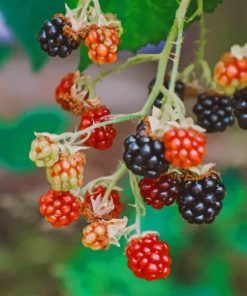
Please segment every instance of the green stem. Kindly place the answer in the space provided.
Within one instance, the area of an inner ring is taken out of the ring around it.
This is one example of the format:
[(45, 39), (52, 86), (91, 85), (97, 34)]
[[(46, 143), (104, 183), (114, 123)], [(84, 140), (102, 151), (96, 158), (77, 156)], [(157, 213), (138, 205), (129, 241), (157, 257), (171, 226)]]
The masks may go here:
[(93, 83), (94, 85), (105, 77), (113, 73), (123, 70), (128, 67), (131, 66), (141, 63), (150, 61), (154, 61), (159, 60), (160, 56), (159, 54), (141, 54), (130, 58), (124, 63), (99, 74), (93, 81)]
[(98, 17), (101, 15), (101, 8), (98, 0), (93, 0), (95, 11), (96, 9), (96, 13)]
[(198, 0), (198, 7), (200, 8), (198, 12), (199, 18), (200, 16), (199, 25), (200, 29), (199, 40), (199, 45), (198, 49), (196, 53), (196, 62), (194, 63), (198, 64), (205, 59), (205, 55), (206, 37), (206, 32), (205, 19), (203, 9), (203, 0)]
[(120, 165), (116, 171), (112, 176), (111, 181), (106, 191), (102, 200), (102, 204), (107, 201), (108, 198), (113, 188), (122, 177), (127, 173), (127, 169), (124, 163), (120, 163)]

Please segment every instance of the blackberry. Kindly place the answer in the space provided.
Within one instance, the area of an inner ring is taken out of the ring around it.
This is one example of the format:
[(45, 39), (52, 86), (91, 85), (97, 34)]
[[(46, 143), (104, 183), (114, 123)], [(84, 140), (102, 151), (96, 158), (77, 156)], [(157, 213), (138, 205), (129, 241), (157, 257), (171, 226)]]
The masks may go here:
[(156, 209), (160, 209), (164, 207), (165, 206), (169, 206), (173, 204), (177, 198), (179, 193), (179, 181), (174, 177), (167, 174), (164, 174), (157, 178), (153, 179), (146, 177), (140, 180), (139, 185), (141, 194), (145, 203), (151, 206)]
[(234, 95), (232, 103), (234, 110), (234, 114), (238, 121), (239, 127), (243, 129), (247, 129), (247, 87), (243, 89), (236, 92)]
[(193, 109), (193, 111), (197, 117), (197, 124), (206, 129), (207, 133), (220, 132), (225, 131), (228, 126), (232, 126), (234, 124), (233, 109), (231, 105), (231, 99), (227, 96), (215, 94), (210, 95), (205, 93), (198, 96), (197, 102)]
[(134, 174), (142, 176), (146, 176), (150, 178), (156, 178), (161, 174), (167, 171), (169, 167), (169, 163), (164, 159), (165, 148), (163, 143), (157, 140), (153, 140), (151, 137), (147, 136), (135, 135), (131, 135), (126, 139), (124, 143), (125, 151), (123, 155), (123, 158), (127, 168), (131, 170)]
[(53, 57), (58, 56), (64, 58), (70, 55), (73, 50), (77, 49), (80, 43), (79, 41), (72, 38), (64, 34), (64, 27), (67, 26), (71, 27), (71, 22), (67, 21), (65, 17), (61, 15), (62, 16), (56, 16), (50, 21), (46, 21), (38, 35), (38, 39), (40, 43), (42, 50), (46, 52)]
[[(178, 80), (177, 80), (175, 84), (175, 92), (182, 101), (184, 99), (185, 91), (185, 85), (182, 81)], [(162, 105), (163, 94), (161, 93), (159, 93), (153, 105), (158, 108), (160, 109)], [(148, 89), (150, 93), (154, 85), (156, 80), (154, 79), (149, 83)], [(169, 79), (166, 78), (168, 77), (165, 77), (164, 82), (164, 86), (167, 88), (169, 88)]]
[(182, 180), (180, 184), (180, 190), (179, 197), (177, 200), (179, 211), (184, 219), (193, 224), (202, 224), (204, 223), (209, 224), (213, 222), (215, 218), (219, 213), (222, 207), (222, 201), (226, 194), (224, 185), (221, 182), (220, 177), (215, 173), (213, 172), (207, 176), (205, 176), (201, 179), (197, 180), (192, 179), (188, 180)]

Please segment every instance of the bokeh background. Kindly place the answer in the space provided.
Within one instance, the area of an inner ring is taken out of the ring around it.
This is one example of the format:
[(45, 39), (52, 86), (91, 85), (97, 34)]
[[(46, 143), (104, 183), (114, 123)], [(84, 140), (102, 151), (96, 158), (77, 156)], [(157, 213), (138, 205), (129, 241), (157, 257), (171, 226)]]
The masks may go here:
[[(247, 141), (246, 132), (240, 131), (236, 125), (223, 134), (208, 136), (208, 162), (217, 162), (228, 190), (228, 194), (221, 214), (213, 225), (200, 227), (188, 225), (179, 216), (176, 206), (158, 212), (148, 209), (148, 213), (142, 224), (144, 230), (151, 229), (160, 231), (161, 236), (171, 247), (173, 263), (171, 276), (167, 280), (149, 283), (135, 278), (126, 266), (126, 260), (123, 255), (124, 247), (118, 248), (112, 247), (108, 252), (94, 252), (83, 248), (80, 241), (83, 221), (79, 221), (67, 229), (55, 230), (42, 220), (38, 212), (37, 202), (40, 195), (49, 189), (44, 171), (35, 169), (28, 159), (29, 144), (33, 137), (33, 131), (51, 131), (59, 133), (71, 129), (80, 121), (63, 112), (54, 102), (54, 89), (64, 75), (78, 66), (79, 54), (75, 53), (65, 60), (51, 59), (37, 72), (33, 71), (26, 53), (3, 15), (0, 13), (0, 204), (0, 295), (7, 296), (23, 295), (28, 296), (124, 296), (133, 295), (210, 296), (247, 295), (247, 200)], [(140, 109), (147, 96), (147, 84), (155, 77), (156, 63), (139, 65), (107, 78), (97, 86), (97, 92), (114, 113), (133, 112)], [(212, 68), (224, 51), (234, 43), (244, 44), (247, 36), (246, 0), (225, 0), (214, 12), (206, 17), (208, 31), (206, 56)], [(106, 152), (89, 151), (86, 172), (86, 181), (112, 172), (121, 156), (123, 138), (135, 129), (132, 123), (118, 125), (118, 137), (113, 148)], [(198, 34), (198, 24), (194, 23), (186, 31), (181, 68), (192, 61)], [(125, 192), (123, 199), (127, 202), (133, 198), (127, 181), (123, 181)], [(101, 66), (89, 66), (85, 73), (93, 76), (103, 70)], [(119, 62), (124, 61), (131, 53), (122, 51)], [(0, 9), (4, 6), (6, 14), (6, 0), (0, 0)], [(131, 208), (126, 207), (125, 211), (131, 216)], [(187, 106), (189, 110), (194, 102), (188, 101)], [(147, 49), (158, 50), (152, 46)], [(12, 0), (8, 0), (10, 8)], [(22, 18), (18, 15), (20, 23)]]

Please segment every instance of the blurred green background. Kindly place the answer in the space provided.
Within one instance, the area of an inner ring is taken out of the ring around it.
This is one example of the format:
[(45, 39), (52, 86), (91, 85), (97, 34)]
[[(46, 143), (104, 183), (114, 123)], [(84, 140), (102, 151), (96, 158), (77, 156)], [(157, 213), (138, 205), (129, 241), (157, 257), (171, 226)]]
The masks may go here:
[[(3, 14), (0, 18), (0, 147), (0, 295), (7, 296), (129, 296), (150, 295), (159, 296), (218, 296), (247, 295), (247, 169), (247, 141), (246, 132), (240, 130), (236, 127), (230, 128), (225, 134), (208, 136), (208, 161), (217, 163), (228, 191), (223, 210), (212, 226), (190, 226), (179, 216), (176, 206), (159, 211), (149, 210), (143, 222), (143, 230), (151, 229), (159, 231), (162, 238), (170, 245), (173, 262), (171, 275), (168, 279), (150, 283), (143, 280), (136, 279), (128, 269), (124, 255), (124, 240), (121, 248), (112, 247), (108, 252), (95, 252), (83, 248), (80, 241), (83, 224), (82, 219), (67, 229), (54, 230), (39, 216), (37, 202), (40, 195), (48, 190), (49, 186), (45, 178), (45, 172), (34, 168), (28, 158), (29, 145), (33, 137), (33, 131), (47, 131), (59, 133), (73, 128), (80, 119), (67, 115), (54, 104), (54, 89), (60, 80), (66, 73), (75, 69), (81, 59), (79, 51), (65, 60), (58, 59), (46, 60), (46, 56), (41, 52), (34, 37), (43, 20), (62, 7), (64, 1), (8, 0), (0, 0), (0, 10)], [(246, 0), (226, 0), (211, 14), (207, 14), (208, 40), (206, 51), (208, 61), (213, 66), (223, 52), (236, 43), (244, 44), (247, 35)], [(138, 110), (143, 104), (147, 95), (147, 84), (155, 75), (156, 63), (148, 63), (127, 70), (116, 75), (108, 77), (96, 87), (104, 102), (116, 113), (132, 112)], [(106, 152), (89, 151), (86, 172), (86, 181), (112, 172), (121, 155), (123, 138), (134, 129), (134, 125), (130, 123), (118, 126), (118, 138), (113, 148)], [(188, 64), (193, 58), (198, 31), (197, 23), (193, 23), (186, 31), (182, 62), (182, 66)], [(123, 184), (125, 192), (122, 198), (127, 203), (133, 199), (127, 180)], [(103, 69), (97, 66), (89, 66), (86, 71), (90, 75), (95, 75)], [(165, 12), (162, 20), (168, 29), (171, 17)], [(125, 51), (120, 54), (120, 62), (132, 54)], [(132, 215), (132, 209), (126, 206), (125, 211), (128, 216)], [(168, 8), (173, 9), (178, 3), (174, 1)], [(125, 0), (117, 9), (122, 9), (122, 5), (131, 3)], [(161, 41), (157, 36), (150, 43)], [(154, 7), (159, 1), (149, 1)], [(194, 102), (187, 102), (188, 110)], [(111, 1), (102, 1), (106, 5)], [(125, 39), (128, 41), (128, 30)], [(38, 12), (33, 15), (34, 8)]]

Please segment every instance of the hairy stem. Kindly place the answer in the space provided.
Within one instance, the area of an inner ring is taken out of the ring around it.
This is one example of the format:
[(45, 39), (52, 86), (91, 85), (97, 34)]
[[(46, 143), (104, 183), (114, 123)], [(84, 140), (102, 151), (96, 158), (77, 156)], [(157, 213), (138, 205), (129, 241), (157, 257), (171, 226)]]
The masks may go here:
[(112, 176), (111, 182), (110, 182), (109, 186), (108, 186), (106, 191), (102, 200), (102, 204), (107, 201), (108, 198), (113, 188), (117, 183), (127, 172), (128, 171), (124, 163), (120, 163), (120, 164), (116, 171)]
[(154, 61), (159, 60), (160, 56), (159, 54), (141, 54), (130, 58), (124, 63), (115, 67), (111, 68), (108, 70), (101, 73), (93, 80), (93, 84), (95, 85), (96, 83), (100, 81), (105, 77), (113, 73), (121, 71), (130, 66), (132, 66), (141, 63), (150, 61)]

